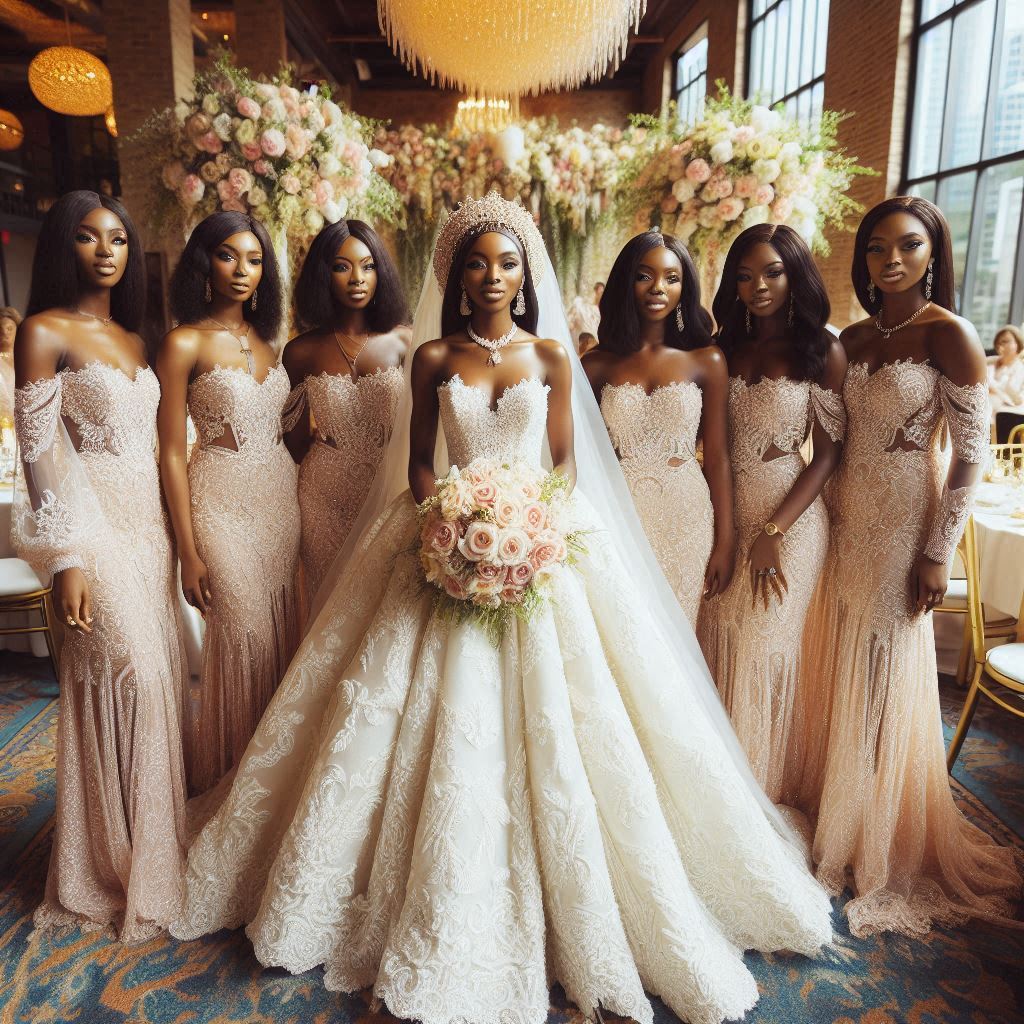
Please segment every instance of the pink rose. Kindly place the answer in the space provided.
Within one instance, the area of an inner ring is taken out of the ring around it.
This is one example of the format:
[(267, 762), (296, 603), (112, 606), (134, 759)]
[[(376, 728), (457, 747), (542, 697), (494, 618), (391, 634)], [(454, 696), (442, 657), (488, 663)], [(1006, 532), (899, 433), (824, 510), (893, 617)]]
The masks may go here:
[(283, 134), (277, 129), (272, 128), (264, 131), (260, 137), (260, 145), (264, 153), (270, 157), (280, 157), (285, 151), (285, 139)]
[(759, 186), (753, 197), (754, 205), (767, 205), (771, 204), (775, 197), (775, 189), (769, 184), (765, 184)]
[(499, 527), (506, 528), (518, 524), (522, 513), (519, 505), (514, 501), (506, 497), (499, 497), (494, 504), (494, 509), (495, 521)]
[(525, 588), (532, 580), (534, 576), (534, 569), (530, 563), (524, 561), (510, 567), (506, 575), (506, 582), (510, 582), (518, 587)]
[(495, 501), (497, 497), (497, 490), (494, 484), (488, 480), (484, 480), (472, 487), (472, 496), (473, 500), (477, 505), (488, 508), (493, 507)]
[(690, 162), (687, 167), (685, 173), (690, 180), (699, 183), (704, 183), (711, 177), (711, 170), (710, 165), (704, 160), (699, 158)]
[(732, 139), (735, 144), (745, 144), (754, 138), (755, 132), (752, 126), (744, 125), (737, 128), (733, 133)]
[(468, 526), (465, 536), (458, 541), (458, 549), (462, 555), (470, 561), (477, 562), (490, 557), (496, 552), (498, 541), (498, 531), (494, 524), (484, 521), (475, 521)]
[(215, 184), (219, 199), (223, 202), (236, 198), (236, 196), (230, 184), (227, 179), (222, 179)]
[(261, 112), (261, 106), (257, 101), (249, 97), (243, 96), (238, 101), (236, 109), (241, 116), (245, 118), (255, 119), (259, 117)]
[(265, 159), (257, 159), (254, 163), (253, 169), (256, 174), (263, 176), (269, 176), (272, 171), (271, 165)]
[(187, 204), (192, 205), (197, 203), (202, 199), (205, 192), (205, 184), (198, 175), (192, 174), (188, 174), (184, 179), (180, 189), (180, 193), (182, 198)]
[(285, 139), (286, 152), (291, 160), (299, 160), (303, 158), (308, 150), (308, 140), (305, 131), (299, 126), (295, 124), (291, 124), (286, 128)]
[(734, 194), (739, 197), (744, 199), (752, 197), (758, 189), (759, 183), (755, 175), (748, 174), (740, 177), (735, 181)]
[(233, 196), (237, 198), (242, 196), (252, 188), (253, 182), (251, 174), (243, 168), (236, 168), (230, 170), (227, 177), (227, 180), (233, 192)]
[(262, 163), (260, 159), (262, 151), (258, 143), (243, 143), (240, 148), (242, 153), (246, 160)]
[(541, 537), (530, 552), (529, 560), (536, 573), (548, 569), (566, 559), (567, 553), (564, 542), (561, 537), (552, 531), (545, 536)]
[(281, 176), (279, 183), (282, 189), (290, 195), (297, 195), (301, 190), (301, 183), (297, 176), (291, 173), (286, 173)]
[(526, 507), (523, 512), (523, 517), (526, 530), (530, 535), (535, 535), (543, 529), (547, 520), (547, 510), (543, 505), (537, 502), (533, 502)]
[(772, 216), (773, 220), (779, 223), (784, 223), (791, 214), (793, 209), (791, 200), (785, 196), (780, 196), (775, 201), (772, 207)]
[(727, 222), (732, 221), (739, 217), (744, 212), (744, 204), (743, 200), (733, 196), (722, 199), (718, 205), (718, 213), (722, 220)]
[(195, 140), (196, 149), (212, 154), (218, 154), (223, 148), (223, 142), (213, 131), (209, 131)]
[(477, 578), (485, 583), (494, 583), (502, 576), (503, 570), (500, 565), (490, 562), (479, 562), (476, 566), (475, 571)]
[(320, 179), (315, 186), (314, 194), (316, 205), (320, 206), (324, 206), (334, 198), (334, 188), (330, 181)]
[(443, 520), (427, 524), (424, 529), (423, 542), (429, 549), (443, 555), (449, 555), (455, 548), (458, 538), (458, 530), (450, 523)]
[(530, 539), (522, 529), (509, 529), (500, 537), (497, 550), (498, 558), (506, 565), (514, 565), (528, 558), (531, 547)]
[(500, 591), (500, 598), (503, 603), (510, 604), (517, 604), (522, 601), (523, 591), (514, 585), (507, 585)]
[(459, 600), (465, 600), (467, 596), (467, 592), (465, 587), (457, 577), (453, 576), (446, 576), (443, 581), (445, 592), (454, 599)]
[(536, 502), (540, 497), (541, 489), (537, 482), (533, 480), (526, 480), (522, 482), (520, 489), (523, 496), (528, 502)]

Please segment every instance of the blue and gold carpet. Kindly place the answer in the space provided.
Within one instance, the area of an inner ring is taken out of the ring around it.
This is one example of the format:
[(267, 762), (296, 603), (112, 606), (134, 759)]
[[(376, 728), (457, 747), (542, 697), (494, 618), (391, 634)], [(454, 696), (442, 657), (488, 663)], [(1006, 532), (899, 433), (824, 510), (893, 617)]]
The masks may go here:
[[(320, 970), (295, 977), (259, 967), (242, 932), (224, 932), (186, 944), (163, 936), (136, 947), (121, 947), (101, 933), (76, 933), (59, 940), (29, 940), (32, 911), (42, 896), (51, 837), (54, 792), (55, 688), (47, 661), (0, 653), (0, 1022), (111, 1024), (383, 1024), (391, 1015), (371, 1011), (368, 993), (349, 998), (325, 991)], [(746, 957), (761, 989), (761, 999), (746, 1021), (768, 1024), (968, 1024), (1016, 1024), (1024, 1019), (1024, 934), (977, 924), (956, 931), (935, 930), (924, 941), (889, 935), (865, 940), (853, 939), (837, 911), (835, 945), (817, 962), (794, 956)], [(1024, 732), (1019, 721), (984, 705), (979, 711), (955, 773), (954, 790), (964, 812), (1004, 844), (1024, 845)], [(581, 1024), (581, 1016), (554, 991), (549, 1023)], [(943, 716), (948, 729), (959, 711), (959, 691), (943, 690)], [(676, 1018), (655, 1002), (658, 1024), (676, 1024)]]

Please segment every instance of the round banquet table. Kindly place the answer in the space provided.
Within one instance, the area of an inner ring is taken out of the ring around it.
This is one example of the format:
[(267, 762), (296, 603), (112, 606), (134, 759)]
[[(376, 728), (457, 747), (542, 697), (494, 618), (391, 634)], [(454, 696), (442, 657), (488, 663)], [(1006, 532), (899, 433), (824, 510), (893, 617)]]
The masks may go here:
[[(199, 613), (185, 602), (179, 586), (178, 597), (181, 609), (186, 653), (191, 676), (198, 677), (200, 671), (203, 622)], [(10, 533), (13, 490), (11, 483), (0, 483), (0, 557), (11, 557), (15, 555), (10, 539)], [(0, 650), (30, 651), (37, 656), (47, 656), (45, 641), (40, 633), (27, 636), (23, 635), (0, 636)], [(13, 616), (7, 616), (8, 620), (13, 620)]]

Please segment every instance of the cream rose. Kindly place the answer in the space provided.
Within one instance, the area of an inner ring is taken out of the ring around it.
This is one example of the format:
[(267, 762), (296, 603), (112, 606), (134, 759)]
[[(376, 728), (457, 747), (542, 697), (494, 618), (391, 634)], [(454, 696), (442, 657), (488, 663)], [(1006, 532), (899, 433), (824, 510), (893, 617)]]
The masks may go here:
[(495, 521), (499, 527), (506, 528), (520, 523), (522, 515), (522, 509), (518, 503), (507, 497), (499, 497), (494, 504)]
[(506, 531), (500, 537), (497, 549), (497, 556), (504, 565), (514, 565), (528, 558), (532, 546), (530, 539), (524, 530), (514, 528)]
[(494, 524), (484, 521), (475, 521), (468, 526), (465, 536), (458, 541), (458, 549), (462, 555), (470, 561), (475, 562), (491, 558), (497, 551), (499, 535), (498, 531)]

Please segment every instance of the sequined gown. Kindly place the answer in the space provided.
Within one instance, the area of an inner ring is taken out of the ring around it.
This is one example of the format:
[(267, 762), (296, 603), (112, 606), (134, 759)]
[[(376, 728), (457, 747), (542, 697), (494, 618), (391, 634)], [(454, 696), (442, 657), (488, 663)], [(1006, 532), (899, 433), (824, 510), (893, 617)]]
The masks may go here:
[(601, 411), (645, 531), (661, 567), (692, 624), (696, 624), (702, 596), (705, 572), (714, 541), (714, 514), (709, 489), (695, 454), (702, 409), (702, 392), (694, 382), (680, 382), (657, 388), (649, 396), (639, 384), (605, 385), (601, 393)]
[(791, 526), (781, 544), (780, 559), (789, 588), (783, 601), (753, 604), (748, 561), (751, 546), (807, 465), (799, 451), (816, 421), (835, 442), (843, 438), (845, 414), (841, 397), (811, 381), (763, 378), (752, 386), (736, 375), (729, 381), (729, 445), (733, 476), (738, 547), (735, 574), (728, 589), (704, 605), (698, 631), (700, 642), (738, 737), (749, 758), (755, 776), (773, 802), (798, 807), (806, 714), (815, 715), (813, 707), (805, 709), (800, 689), (801, 647), (807, 611), (827, 555), (829, 521), (820, 495)]
[(188, 464), (193, 529), (198, 553), (207, 566), (212, 597), (203, 644), (202, 673), (185, 748), (190, 790), (198, 794), (212, 786), (238, 761), (290, 661), (300, 637), (297, 579), (301, 522), (296, 494), (296, 467), (282, 441), (282, 412), (290, 392), (287, 372), (277, 364), (261, 382), (240, 368), (218, 368), (199, 375), (188, 387), (188, 407), (199, 437)]
[(813, 850), (820, 880), (834, 892), (851, 883), (856, 897), (846, 905), (851, 931), (858, 936), (884, 930), (923, 934), (933, 924), (955, 924), (974, 914), (1007, 913), (1006, 898), (1019, 889), (1020, 878), (1011, 855), (965, 819), (953, 802), (945, 764), (931, 615), (914, 612), (909, 586), (910, 572), (932, 533), (946, 470), (939, 442), (945, 420), (957, 454), (966, 462), (979, 463), (987, 453), (988, 414), (985, 384), (958, 388), (931, 365), (908, 362), (885, 364), (869, 376), (865, 364), (851, 362), (843, 389), (850, 422), (842, 462), (835, 479), (832, 539), (821, 599), (808, 625), (810, 673), (821, 685), (820, 722), (831, 723), (823, 768), (808, 764), (808, 779), (818, 775), (824, 788)]
[[(82, 568), (89, 586), (93, 619), (91, 634), (66, 629), (61, 653), (55, 825), (45, 898), (34, 919), (41, 929), (113, 925), (122, 941), (142, 941), (169, 924), (179, 910), (185, 843), (185, 782), (181, 742), (181, 715), (185, 679), (173, 555), (156, 460), (156, 415), (161, 391), (155, 374), (145, 366), (132, 379), (114, 367), (97, 362), (25, 385), (16, 394), (16, 423), (26, 478), (43, 502), (33, 512), (24, 491), (15, 500), (13, 538), (19, 553), (43, 576), (72, 567)], [(64, 423), (80, 452), (74, 456)]]
[[(496, 644), (475, 621), (457, 625), (439, 615), (422, 584), (416, 549), (420, 521), (408, 490), (366, 531), (315, 621), (240, 764), (231, 792), (190, 850), (186, 906), (172, 933), (182, 939), (245, 923), (259, 961), (300, 973), (323, 963), (327, 988), (351, 992), (371, 985), (395, 1015), (428, 1023), (542, 1024), (549, 1011), (549, 969), (584, 1012), (597, 1005), (648, 1024), (653, 1017), (644, 987), (696, 1024), (741, 1016), (758, 998), (740, 948), (793, 949), (810, 955), (831, 938), (829, 903), (794, 851), (783, 843), (733, 766), (701, 708), (681, 706), (684, 668), (670, 656), (607, 530), (578, 490), (573, 498), (579, 527), (591, 530), (578, 566), (557, 573), (552, 601)], [(439, 389), (440, 417), (452, 462), (464, 467), (482, 456), (539, 464), (546, 428), (548, 387), (531, 378), (505, 390), (492, 411), (483, 392), (454, 378)]]
[(308, 377), (293, 390), (285, 416), (287, 429), (302, 415), (311, 410), (316, 429), (314, 440), (299, 469), (298, 499), (301, 516), (301, 555), (307, 595), (311, 601), (360, 512), (388, 441), (405, 380), (401, 367), (391, 367), (358, 376), (354, 382), (349, 374), (322, 374)]

